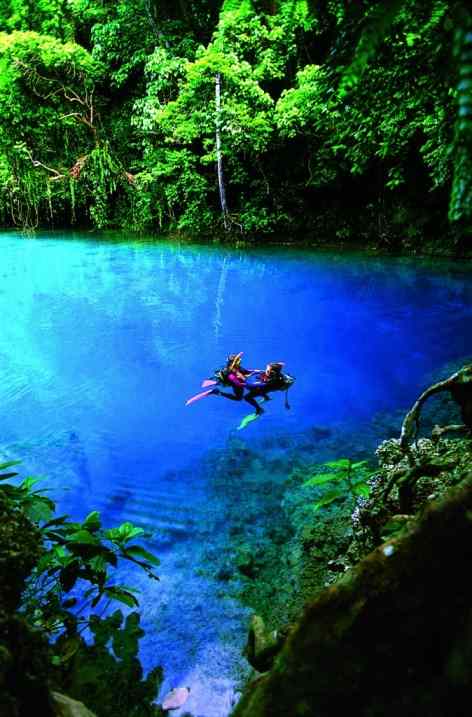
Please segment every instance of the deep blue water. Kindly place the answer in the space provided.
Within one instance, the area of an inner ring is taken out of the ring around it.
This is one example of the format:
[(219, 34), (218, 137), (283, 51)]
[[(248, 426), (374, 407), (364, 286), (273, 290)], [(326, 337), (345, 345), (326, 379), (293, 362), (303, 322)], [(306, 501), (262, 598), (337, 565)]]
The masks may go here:
[[(192, 707), (199, 716), (223, 717), (229, 709), (232, 665), (238, 662), (247, 613), (234, 601), (219, 597), (191, 567), (212, 537), (201, 528), (219, 508), (212, 500), (201, 462), (210, 450), (223, 449), (232, 436), (254, 446), (273, 434), (298, 433), (315, 425), (363, 424), (379, 412), (405, 409), (444, 364), (472, 355), (472, 273), (459, 264), (275, 249), (246, 251), (165, 243), (98, 241), (82, 236), (40, 235), (33, 238), (6, 232), (0, 235), (0, 404), (2, 408), (0, 455), (23, 458), (26, 469), (47, 475), (62, 508), (79, 518), (98, 506), (106, 524), (129, 518), (156, 530), (155, 552), (162, 551), (161, 584), (143, 587), (146, 627), (156, 631), (144, 646), (144, 660), (164, 664), (167, 686), (192, 682)], [(249, 407), (212, 396), (186, 408), (185, 399), (199, 391), (202, 378), (210, 376), (230, 352), (244, 351), (244, 365), (262, 367), (270, 360), (282, 360), (297, 381), (290, 395), (291, 411), (284, 410), (282, 394), (275, 394), (263, 418), (241, 432), (234, 431)], [(221, 637), (220, 631), (233, 632), (234, 644)]]

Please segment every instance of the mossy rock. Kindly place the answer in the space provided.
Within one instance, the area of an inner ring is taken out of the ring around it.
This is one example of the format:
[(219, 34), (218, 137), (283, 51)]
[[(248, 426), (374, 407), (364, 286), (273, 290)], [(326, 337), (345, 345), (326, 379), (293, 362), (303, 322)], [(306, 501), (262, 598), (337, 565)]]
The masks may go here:
[(233, 717), (296, 717), (312, 715), (334, 717), (340, 714), (352, 714), (358, 717), (396, 717), (401, 714), (435, 717), (462, 717), (472, 694), (470, 663), (472, 636), (471, 612), (472, 590), (466, 571), (472, 560), (472, 471), (456, 488), (452, 488), (441, 500), (432, 502), (399, 538), (392, 539), (378, 547), (309, 605), (288, 638), (271, 671), (254, 683), (236, 709)]

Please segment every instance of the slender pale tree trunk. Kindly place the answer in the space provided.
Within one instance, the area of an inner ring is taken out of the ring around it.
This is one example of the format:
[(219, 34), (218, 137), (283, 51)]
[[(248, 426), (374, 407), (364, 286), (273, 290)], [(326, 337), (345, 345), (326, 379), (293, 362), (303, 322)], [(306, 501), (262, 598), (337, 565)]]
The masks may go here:
[(221, 209), (223, 217), (224, 227), (227, 232), (230, 228), (230, 221), (226, 198), (226, 193), (224, 180), (223, 161), (221, 149), (221, 77), (220, 72), (216, 74), (215, 82), (216, 126), (216, 143), (217, 169), (219, 190)]

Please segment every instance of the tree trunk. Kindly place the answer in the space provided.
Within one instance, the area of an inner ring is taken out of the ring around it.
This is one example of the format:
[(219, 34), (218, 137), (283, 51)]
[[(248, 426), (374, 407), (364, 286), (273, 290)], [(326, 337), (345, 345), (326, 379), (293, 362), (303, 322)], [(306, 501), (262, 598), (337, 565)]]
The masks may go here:
[(223, 219), (224, 227), (227, 232), (230, 228), (229, 216), (226, 198), (226, 194), (224, 181), (223, 162), (221, 147), (221, 77), (220, 72), (216, 74), (215, 82), (216, 126), (216, 144), (217, 168), (219, 191), (221, 208)]

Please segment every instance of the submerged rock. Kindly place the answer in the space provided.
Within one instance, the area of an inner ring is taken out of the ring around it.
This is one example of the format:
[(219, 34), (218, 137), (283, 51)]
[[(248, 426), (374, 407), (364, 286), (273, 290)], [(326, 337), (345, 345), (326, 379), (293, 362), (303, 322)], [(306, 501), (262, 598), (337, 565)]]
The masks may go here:
[(260, 672), (264, 672), (270, 669), (276, 655), (280, 650), (283, 643), (283, 637), (275, 630), (268, 630), (262, 618), (257, 615), (253, 615), (250, 624), (247, 644), (244, 653), (250, 665)]
[(96, 717), (84, 704), (58, 692), (52, 692), (52, 696), (54, 701), (55, 717)]
[(189, 696), (190, 692), (190, 688), (186, 687), (178, 687), (171, 690), (165, 697), (162, 703), (162, 709), (166, 711), (177, 709), (181, 707), (187, 700)]
[(330, 437), (333, 433), (332, 429), (328, 427), (320, 426), (313, 426), (309, 432), (310, 436), (316, 441), (319, 441)]

